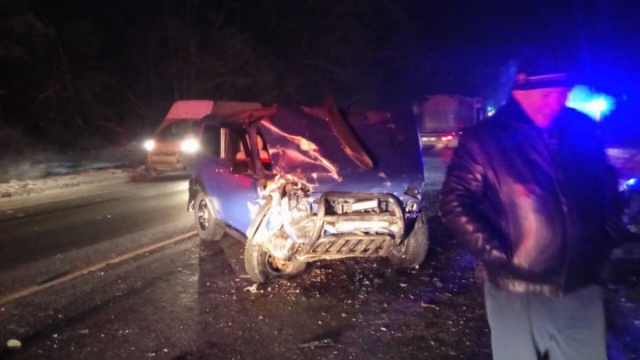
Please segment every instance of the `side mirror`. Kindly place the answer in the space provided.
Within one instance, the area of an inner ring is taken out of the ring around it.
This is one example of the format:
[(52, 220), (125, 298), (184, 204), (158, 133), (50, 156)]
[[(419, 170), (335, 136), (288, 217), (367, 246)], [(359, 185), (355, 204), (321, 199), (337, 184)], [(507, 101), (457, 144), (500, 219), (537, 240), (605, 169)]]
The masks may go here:
[(230, 173), (235, 174), (246, 174), (250, 173), (250, 162), (245, 160), (240, 160), (242, 161), (236, 161), (232, 162), (230, 169)]

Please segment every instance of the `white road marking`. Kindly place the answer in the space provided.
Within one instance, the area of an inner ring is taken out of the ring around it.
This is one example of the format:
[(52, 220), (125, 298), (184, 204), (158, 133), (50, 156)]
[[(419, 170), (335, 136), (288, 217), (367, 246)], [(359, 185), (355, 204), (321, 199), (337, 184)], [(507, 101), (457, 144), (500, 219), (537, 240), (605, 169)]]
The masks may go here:
[(174, 243), (187, 239), (196, 235), (195, 231), (190, 232), (162, 242), (144, 247), (119, 256), (90, 266), (74, 272), (65, 275), (61, 277), (46, 283), (33, 286), (22, 290), (7, 296), (0, 297), (0, 305), (3, 305), (14, 300), (63, 283), (97, 270), (109, 265), (118, 263), (136, 256), (162, 247)]

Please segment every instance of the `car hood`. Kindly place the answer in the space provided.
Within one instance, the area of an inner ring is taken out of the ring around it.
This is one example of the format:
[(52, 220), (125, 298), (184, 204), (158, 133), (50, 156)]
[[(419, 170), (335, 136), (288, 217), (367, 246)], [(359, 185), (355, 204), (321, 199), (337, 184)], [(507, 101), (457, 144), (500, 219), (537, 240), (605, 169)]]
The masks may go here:
[(258, 129), (265, 139), (271, 159), (273, 171), (276, 175), (292, 176), (308, 184), (314, 192), (336, 191), (357, 192), (382, 192), (393, 193), (399, 196), (409, 188), (420, 189), (424, 181), (423, 163), (417, 128), (410, 107), (393, 111), (360, 111), (340, 112), (325, 103), (325, 107), (319, 108), (278, 106), (258, 124)]

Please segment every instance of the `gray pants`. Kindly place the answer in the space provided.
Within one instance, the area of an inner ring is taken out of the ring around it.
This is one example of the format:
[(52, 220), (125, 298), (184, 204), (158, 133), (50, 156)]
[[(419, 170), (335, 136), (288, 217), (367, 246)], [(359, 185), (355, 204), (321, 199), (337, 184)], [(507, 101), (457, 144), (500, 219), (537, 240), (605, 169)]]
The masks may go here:
[(535, 360), (546, 354), (549, 360), (596, 360), (607, 359), (606, 348), (606, 333), (602, 293), (601, 289), (595, 285), (584, 288), (560, 298), (551, 298), (536, 294), (520, 293), (513, 293), (501, 290), (486, 282), (484, 289), (486, 308), (490, 327), (493, 356), (494, 360)]

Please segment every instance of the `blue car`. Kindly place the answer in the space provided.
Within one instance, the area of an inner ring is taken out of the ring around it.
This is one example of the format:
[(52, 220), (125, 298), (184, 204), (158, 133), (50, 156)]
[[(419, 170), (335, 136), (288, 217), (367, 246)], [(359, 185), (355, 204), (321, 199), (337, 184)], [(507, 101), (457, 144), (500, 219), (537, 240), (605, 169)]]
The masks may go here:
[(393, 265), (400, 267), (415, 267), (423, 261), (428, 247), (428, 233), (420, 205), (421, 188), (424, 181), (423, 164), (418, 131), (410, 108), (393, 112), (377, 111), (340, 111), (328, 97), (323, 107), (277, 106), (247, 110), (225, 115), (207, 115), (199, 121), (200, 148), (192, 160), (188, 207), (193, 212), (198, 235), (205, 241), (221, 239), (226, 232), (238, 233), (245, 242), (245, 268), (253, 281), (261, 283), (276, 277), (289, 277), (303, 272), (308, 263), (316, 260), (352, 257), (387, 257)]

